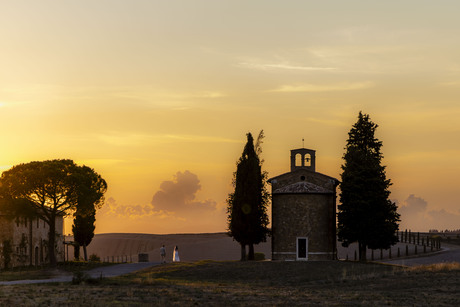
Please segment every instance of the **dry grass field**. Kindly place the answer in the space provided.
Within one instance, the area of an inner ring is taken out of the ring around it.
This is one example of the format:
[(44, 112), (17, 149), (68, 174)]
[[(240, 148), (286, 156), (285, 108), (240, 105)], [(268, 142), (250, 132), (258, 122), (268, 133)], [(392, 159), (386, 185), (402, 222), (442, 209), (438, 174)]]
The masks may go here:
[(118, 278), (98, 280), (87, 280), (79, 284), (53, 284), (2, 286), (0, 290), (0, 305), (5, 306), (173, 306), (286, 306), (308, 305), (353, 306), (359, 305), (378, 306), (386, 305), (403, 306), (456, 306), (460, 300), (460, 264), (444, 264), (412, 268), (405, 268), (387, 265), (338, 261), (332, 262), (276, 262), (200, 261), (167, 264), (154, 267)]

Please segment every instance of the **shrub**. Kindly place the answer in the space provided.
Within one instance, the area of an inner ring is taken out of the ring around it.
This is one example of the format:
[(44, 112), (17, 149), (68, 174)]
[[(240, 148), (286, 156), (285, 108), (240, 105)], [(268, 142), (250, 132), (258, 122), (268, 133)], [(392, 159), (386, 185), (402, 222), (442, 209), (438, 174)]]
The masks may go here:
[(259, 261), (265, 260), (265, 254), (260, 252), (256, 252), (254, 255), (254, 260)]
[(95, 254), (91, 254), (89, 257), (89, 261), (92, 262), (101, 262), (101, 260), (99, 256)]
[(80, 284), (89, 278), (89, 276), (85, 273), (81, 271), (77, 271), (73, 273), (72, 284), (77, 285), (75, 284)]
[(5, 269), (9, 268), (11, 263), (13, 251), (12, 245), (10, 240), (6, 240), (4, 241), (3, 242), (2, 254), (3, 258), (3, 265)]
[(93, 278), (84, 272), (80, 271), (76, 271), (73, 275), (72, 282), (73, 285), (86, 284), (99, 284), (102, 280), (102, 273), (101, 276), (98, 278)]

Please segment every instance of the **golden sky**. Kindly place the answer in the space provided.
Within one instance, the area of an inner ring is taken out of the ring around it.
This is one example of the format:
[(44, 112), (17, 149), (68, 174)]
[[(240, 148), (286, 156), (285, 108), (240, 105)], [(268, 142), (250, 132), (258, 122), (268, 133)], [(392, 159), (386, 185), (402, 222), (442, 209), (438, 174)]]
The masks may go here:
[(398, 202), (403, 218), (401, 227), (419, 230), (460, 228), (459, 192), (460, 152), (460, 4), (455, 1), (257, 1), (199, 1), (107, 0), (89, 1), (14, 0), (0, 2), (0, 165), (2, 171), (18, 163), (59, 158), (69, 158), (92, 167), (106, 179), (109, 185), (106, 206), (98, 213), (96, 233), (125, 232), (164, 233), (226, 231), (225, 199), (231, 190), (232, 174), (244, 145), (246, 133), (264, 130), (266, 136), (263, 148), (264, 167), (271, 177), (289, 171), (289, 150), (303, 146), (317, 150), (317, 171), (339, 178), (347, 134), (361, 109), (379, 125), (378, 138), (382, 141), (387, 175), (393, 182), (391, 199)]

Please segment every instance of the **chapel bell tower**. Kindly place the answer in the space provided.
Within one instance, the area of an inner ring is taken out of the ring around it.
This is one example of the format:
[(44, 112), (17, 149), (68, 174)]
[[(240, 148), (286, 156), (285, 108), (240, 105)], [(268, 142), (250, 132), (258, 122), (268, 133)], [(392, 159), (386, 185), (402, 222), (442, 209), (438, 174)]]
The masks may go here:
[(301, 168), (304, 169), (314, 172), (315, 172), (316, 157), (315, 156), (315, 150), (308, 149), (304, 148), (299, 148), (301, 149), (297, 149), (291, 150), (291, 172)]

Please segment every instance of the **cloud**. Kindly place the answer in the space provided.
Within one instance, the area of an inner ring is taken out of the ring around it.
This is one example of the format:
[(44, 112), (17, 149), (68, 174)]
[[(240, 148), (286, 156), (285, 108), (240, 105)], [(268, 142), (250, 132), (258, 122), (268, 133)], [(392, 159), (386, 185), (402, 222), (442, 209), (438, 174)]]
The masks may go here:
[(460, 214), (456, 213), (449, 212), (443, 209), (439, 210), (432, 210), (427, 212), (428, 216), (431, 218), (433, 227), (432, 228), (439, 230), (447, 230), (445, 229), (451, 230), (460, 229)]
[(399, 211), (401, 215), (406, 215), (411, 216), (426, 212), (427, 207), (427, 202), (423, 199), (419, 197), (417, 197), (413, 194), (411, 194), (403, 203), (401, 207), (400, 205)]
[(187, 215), (193, 213), (197, 213), (216, 210), (216, 202), (210, 199), (202, 201), (195, 200), (196, 194), (201, 188), (200, 182), (198, 176), (188, 171), (182, 172), (177, 172), (172, 181), (164, 181), (160, 186), (160, 190), (155, 193), (152, 199), (151, 203), (156, 211), (176, 212), (182, 215)]
[(216, 215), (222, 217), (223, 210), (217, 208), (217, 202), (211, 199), (203, 200), (197, 200), (196, 197), (197, 192), (202, 189), (198, 176), (188, 171), (184, 172), (177, 172), (173, 180), (164, 181), (160, 184), (160, 188), (153, 196), (151, 203), (147, 204), (122, 205), (117, 203), (114, 198), (108, 198), (103, 206), (98, 212), (101, 216), (111, 217), (135, 219), (147, 218), (170, 219), (177, 221), (186, 221), (204, 222), (205, 218), (210, 219)]
[[(150, 143), (167, 143), (180, 141), (210, 143), (240, 143), (240, 140), (212, 136), (200, 135), (172, 134), (151, 134), (129, 133), (125, 133), (117, 131), (111, 131), (113, 132), (93, 135), (97, 140), (106, 144), (116, 146), (143, 146)], [(124, 162), (121, 160), (112, 160), (108, 162)]]
[(97, 213), (104, 216), (121, 218), (138, 219), (143, 218), (154, 217), (162, 219), (171, 218), (175, 218), (174, 213), (163, 211), (157, 211), (153, 210), (153, 206), (151, 204), (139, 205), (122, 205), (118, 204), (114, 198), (110, 197), (105, 202), (101, 209)]
[(272, 92), (292, 93), (297, 92), (320, 92), (341, 91), (345, 91), (366, 89), (374, 86), (373, 82), (361, 82), (357, 83), (347, 83), (331, 85), (322, 85), (308, 84), (288, 85), (284, 85), (276, 89), (269, 91)]
[(436, 210), (428, 210), (428, 203), (422, 198), (411, 194), (408, 198), (399, 205), (398, 211), (401, 215), (401, 221), (400, 228), (401, 230), (410, 229), (417, 231), (427, 231), (430, 229), (446, 230), (445, 229), (460, 229), (460, 213), (449, 212), (444, 209)]
[(305, 71), (330, 71), (337, 70), (337, 68), (333, 67), (324, 67), (306, 66), (302, 66), (286, 64), (261, 64), (245, 62), (242, 62), (237, 65), (244, 67), (252, 69), (261, 70), (284, 70)]

